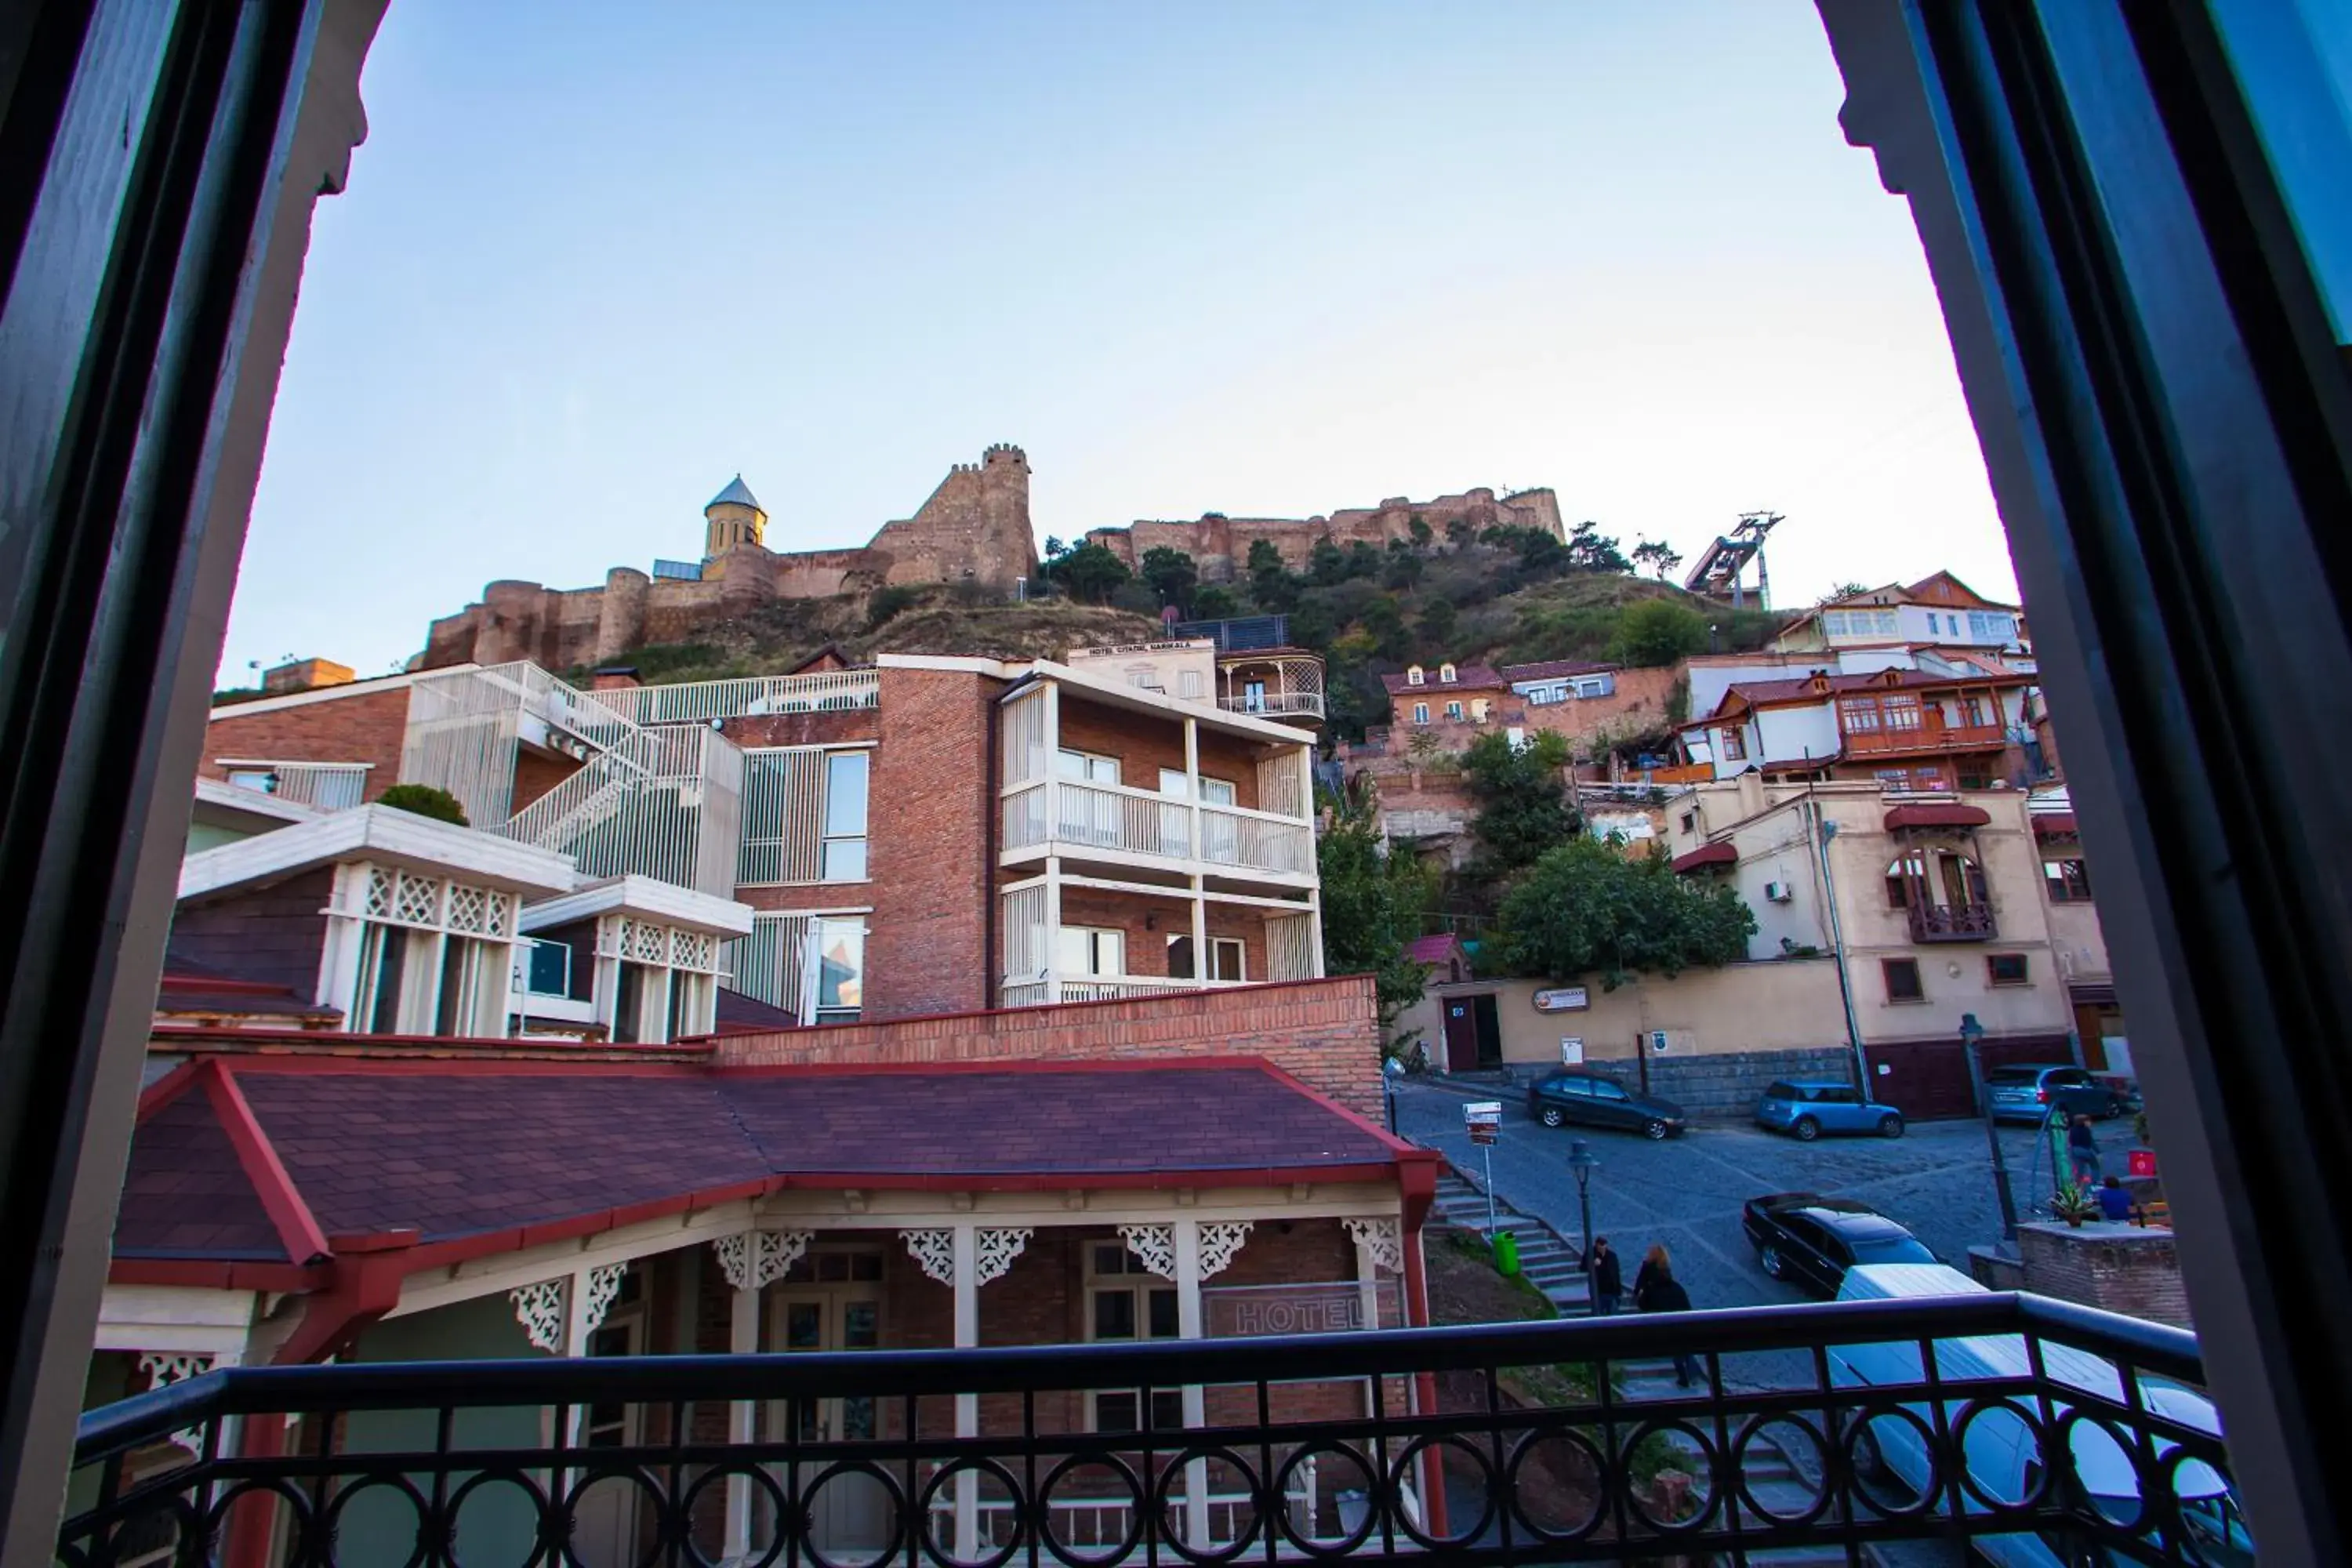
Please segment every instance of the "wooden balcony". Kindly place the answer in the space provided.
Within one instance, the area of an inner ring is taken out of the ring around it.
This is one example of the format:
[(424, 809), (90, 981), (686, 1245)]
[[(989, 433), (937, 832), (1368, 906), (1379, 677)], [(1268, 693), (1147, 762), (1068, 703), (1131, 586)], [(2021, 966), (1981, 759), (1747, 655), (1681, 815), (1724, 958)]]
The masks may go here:
[(1950, 752), (1995, 750), (2006, 744), (2006, 732), (2000, 724), (1949, 725), (1932, 720), (1919, 726), (1843, 731), (1843, 743), (1848, 756), (1880, 755), (1922, 752)]
[(1914, 942), (1979, 942), (1996, 939), (1998, 932), (1993, 910), (1989, 903), (1973, 902), (1958, 905), (1913, 904), (1907, 912)]

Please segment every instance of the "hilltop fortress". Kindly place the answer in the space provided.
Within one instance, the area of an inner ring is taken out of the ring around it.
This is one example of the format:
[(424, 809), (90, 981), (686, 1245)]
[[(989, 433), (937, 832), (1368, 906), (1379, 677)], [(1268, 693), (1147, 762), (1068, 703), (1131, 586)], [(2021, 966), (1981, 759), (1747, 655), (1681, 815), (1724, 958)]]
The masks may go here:
[(1564, 540), (1566, 536), (1555, 492), (1546, 488), (1524, 490), (1498, 499), (1491, 489), (1480, 488), (1422, 503), (1393, 497), (1370, 509), (1352, 509), (1303, 520), (1229, 517), (1213, 512), (1195, 521), (1139, 520), (1128, 526), (1090, 530), (1085, 542), (1108, 547), (1132, 569), (1150, 549), (1167, 546), (1192, 556), (1203, 582), (1229, 582), (1244, 574), (1250, 548), (1259, 539), (1272, 542), (1291, 567), (1305, 566), (1315, 543), (1327, 537), (1341, 547), (1361, 541), (1384, 549), (1390, 540), (1410, 539), (1416, 516), (1442, 541), (1450, 524), (1460, 520), (1477, 531), (1496, 526), (1540, 529)]
[[(769, 515), (740, 476), (706, 506), (704, 549), (699, 563), (656, 563), (652, 573), (617, 565), (598, 587), (553, 590), (535, 582), (503, 580), (488, 584), (479, 602), (432, 623), (425, 647), (412, 668), (528, 659), (555, 670), (613, 662), (645, 645), (694, 641), (717, 626), (744, 619), (773, 601), (869, 593), (889, 584), (973, 583), (1010, 591), (1037, 568), (1029, 503), (1030, 468), (1021, 447), (1001, 444), (988, 447), (978, 464), (957, 464), (911, 519), (886, 522), (865, 546), (779, 553), (766, 547)], [(1244, 573), (1250, 546), (1269, 539), (1293, 565), (1303, 565), (1318, 542), (1327, 537), (1342, 545), (1411, 538), (1416, 517), (1441, 539), (1457, 520), (1479, 530), (1499, 525), (1540, 528), (1564, 538), (1558, 501), (1550, 489), (1531, 489), (1499, 498), (1489, 489), (1475, 489), (1423, 503), (1395, 498), (1377, 506), (1306, 519), (1234, 519), (1213, 513), (1196, 521), (1139, 521), (1128, 527), (1097, 529), (1085, 536), (1134, 566), (1150, 549), (1165, 544), (1192, 554), (1204, 581), (1227, 582)]]

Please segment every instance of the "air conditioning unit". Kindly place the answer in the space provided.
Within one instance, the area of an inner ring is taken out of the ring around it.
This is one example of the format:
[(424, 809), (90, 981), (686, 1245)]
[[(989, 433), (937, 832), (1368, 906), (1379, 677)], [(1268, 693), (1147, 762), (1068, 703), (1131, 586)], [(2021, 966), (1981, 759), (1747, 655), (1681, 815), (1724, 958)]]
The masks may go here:
[(1767, 882), (1764, 887), (1764, 897), (1769, 901), (1780, 903), (1790, 903), (1793, 897), (1792, 888), (1786, 882), (1775, 880)]

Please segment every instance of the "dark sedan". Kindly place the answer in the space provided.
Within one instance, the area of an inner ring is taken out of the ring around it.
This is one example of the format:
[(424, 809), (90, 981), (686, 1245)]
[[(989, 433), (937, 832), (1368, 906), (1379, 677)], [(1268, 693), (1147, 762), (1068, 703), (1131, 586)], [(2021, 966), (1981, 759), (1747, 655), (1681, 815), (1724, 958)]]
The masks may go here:
[(1572, 1124), (1635, 1131), (1654, 1141), (1683, 1132), (1687, 1120), (1682, 1109), (1674, 1103), (1631, 1089), (1606, 1076), (1594, 1073), (1559, 1072), (1535, 1082), (1528, 1090), (1528, 1113), (1544, 1126), (1556, 1128)]
[(1743, 1226), (1767, 1274), (1826, 1297), (1835, 1297), (1848, 1269), (1857, 1264), (1933, 1263), (1940, 1261), (1906, 1228), (1858, 1201), (1805, 1193), (1764, 1195), (1748, 1201), (1743, 1211)]

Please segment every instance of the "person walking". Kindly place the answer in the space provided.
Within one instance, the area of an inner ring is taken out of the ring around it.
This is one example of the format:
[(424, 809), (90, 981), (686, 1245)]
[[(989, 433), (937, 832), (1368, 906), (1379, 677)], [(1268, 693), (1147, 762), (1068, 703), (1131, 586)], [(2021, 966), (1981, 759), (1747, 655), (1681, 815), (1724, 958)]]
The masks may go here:
[(1587, 1259), (1588, 1284), (1593, 1315), (1616, 1315), (1620, 1310), (1623, 1289), (1621, 1261), (1605, 1237), (1595, 1237)]
[[(1663, 1242), (1650, 1247), (1637, 1274), (1633, 1299), (1637, 1310), (1646, 1313), (1692, 1310), (1692, 1303), (1685, 1288), (1674, 1279), (1670, 1256)], [(1688, 1388), (1702, 1375), (1696, 1358), (1686, 1351), (1677, 1351), (1674, 1357), (1678, 1387)]]
[(2067, 1144), (2074, 1185), (2084, 1187), (2096, 1186), (2104, 1175), (2103, 1165), (2095, 1131), (2088, 1115), (2077, 1113), (2072, 1118), (2067, 1133)]

